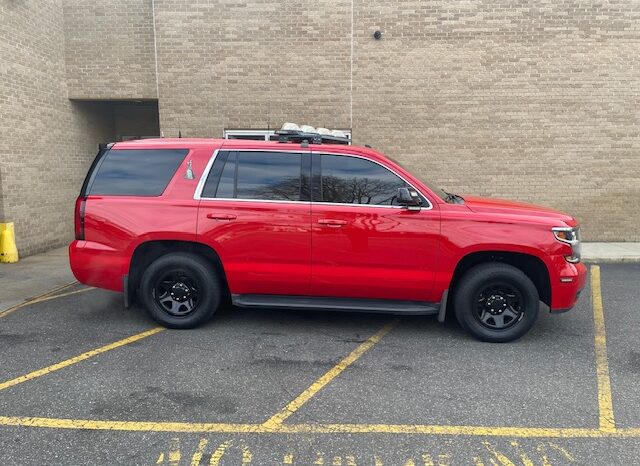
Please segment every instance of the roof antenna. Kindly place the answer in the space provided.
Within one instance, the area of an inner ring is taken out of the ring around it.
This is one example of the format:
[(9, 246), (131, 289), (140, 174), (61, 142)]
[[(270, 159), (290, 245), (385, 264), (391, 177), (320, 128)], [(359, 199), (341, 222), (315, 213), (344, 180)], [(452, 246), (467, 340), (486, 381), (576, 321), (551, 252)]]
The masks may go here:
[(182, 138), (181, 132), (179, 129), (178, 138)]

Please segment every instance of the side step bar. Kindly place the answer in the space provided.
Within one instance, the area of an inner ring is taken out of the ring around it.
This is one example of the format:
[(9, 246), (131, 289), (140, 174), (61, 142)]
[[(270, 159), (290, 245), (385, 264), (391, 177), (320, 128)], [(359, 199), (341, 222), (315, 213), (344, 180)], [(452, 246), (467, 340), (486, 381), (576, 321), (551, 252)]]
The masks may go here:
[(420, 315), (437, 315), (440, 310), (440, 303), (433, 303), (414, 301), (403, 301), (376, 299), (317, 297), (285, 296), (275, 295), (232, 294), (232, 301), (233, 305), (246, 308), (267, 308), (313, 310), (333, 310), (338, 311)]

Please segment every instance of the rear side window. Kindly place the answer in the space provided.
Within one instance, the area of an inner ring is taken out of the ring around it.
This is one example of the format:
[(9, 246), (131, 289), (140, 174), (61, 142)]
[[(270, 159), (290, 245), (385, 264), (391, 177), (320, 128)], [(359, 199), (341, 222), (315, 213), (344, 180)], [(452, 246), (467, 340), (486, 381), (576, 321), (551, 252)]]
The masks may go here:
[(291, 201), (308, 200), (308, 176), (302, 174), (302, 154), (298, 153), (276, 152), (238, 152), (220, 153), (216, 160), (203, 190), (202, 196), (206, 198), (246, 199), (263, 200), (287, 200)]
[(160, 150), (111, 150), (107, 152), (97, 166), (96, 171), (89, 183), (87, 195), (124, 195), (147, 196), (160, 196), (184, 159), (189, 150), (164, 149)]

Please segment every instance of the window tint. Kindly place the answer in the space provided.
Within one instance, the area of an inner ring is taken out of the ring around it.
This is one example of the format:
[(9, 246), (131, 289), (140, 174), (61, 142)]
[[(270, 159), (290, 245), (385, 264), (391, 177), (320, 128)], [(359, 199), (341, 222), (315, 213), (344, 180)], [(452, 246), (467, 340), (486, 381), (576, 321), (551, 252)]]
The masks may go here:
[(88, 194), (101, 195), (120, 195), (157, 196), (161, 195), (189, 150), (110, 150), (104, 155), (104, 159), (98, 164), (96, 173), (90, 185)]
[(300, 200), (301, 155), (292, 153), (273, 153), (247, 152), (238, 154), (237, 183), (237, 190), (236, 197), (243, 199), (289, 200)]
[(385, 205), (397, 205), (397, 188), (409, 186), (401, 178), (385, 168), (371, 161), (355, 157), (331, 155), (321, 155), (320, 160), (321, 166), (320, 189), (321, 202), (356, 204)]
[(215, 197), (226, 198), (236, 198), (235, 189), (236, 169), (237, 165), (236, 160), (236, 153), (234, 152), (229, 155), (222, 171), (217, 191)]
[[(231, 152), (226, 159), (226, 163), (216, 160), (203, 190), (203, 197), (230, 198), (266, 200), (289, 200), (298, 201), (304, 197), (308, 198), (308, 194), (301, 193), (301, 166), (302, 156), (298, 153), (274, 152)], [(305, 176), (304, 190), (308, 192), (308, 184)], [(225, 163), (224, 167), (220, 168), (220, 164)], [(215, 178), (219, 176), (219, 183)], [(220, 171), (215, 174), (216, 168)], [(217, 184), (217, 188), (213, 187)]]

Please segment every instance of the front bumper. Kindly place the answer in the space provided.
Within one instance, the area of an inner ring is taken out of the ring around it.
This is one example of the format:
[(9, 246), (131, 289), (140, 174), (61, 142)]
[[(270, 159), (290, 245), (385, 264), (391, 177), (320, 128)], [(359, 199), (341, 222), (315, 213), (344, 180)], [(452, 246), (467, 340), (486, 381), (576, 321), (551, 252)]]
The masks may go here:
[(551, 283), (552, 300), (551, 309), (551, 313), (558, 313), (565, 312), (573, 308), (577, 302), (581, 293), (585, 286), (587, 275), (587, 267), (582, 263), (573, 264), (566, 262), (559, 271), (559, 275), (555, 279), (555, 283)]

